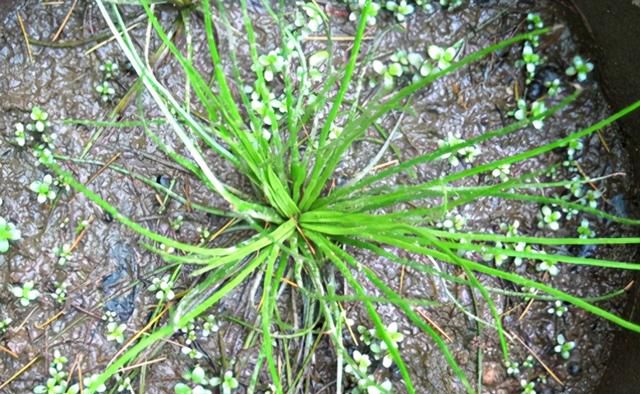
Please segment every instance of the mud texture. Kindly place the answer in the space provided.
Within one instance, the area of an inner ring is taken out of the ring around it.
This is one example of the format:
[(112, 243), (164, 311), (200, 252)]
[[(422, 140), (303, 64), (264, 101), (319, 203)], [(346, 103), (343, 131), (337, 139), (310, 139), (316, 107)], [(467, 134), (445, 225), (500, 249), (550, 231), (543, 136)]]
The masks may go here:
[[(56, 144), (61, 154), (78, 158), (97, 131), (101, 131), (85, 158), (106, 162), (115, 157), (115, 164), (154, 180), (161, 176), (176, 180), (177, 190), (188, 190), (193, 200), (224, 209), (223, 202), (171, 164), (138, 128), (98, 128), (63, 124), (62, 119), (107, 119), (114, 104), (100, 102), (95, 92), (101, 63), (110, 58), (126, 64), (117, 46), (112, 42), (86, 54), (95, 42), (58, 49), (32, 45), (33, 63), (29, 59), (16, 16), (22, 15), (29, 37), (49, 41), (66, 15), (69, 5), (47, 6), (36, 0), (20, 3), (0, 21), (0, 108), (0, 214), (21, 228), (23, 240), (0, 257), (0, 282), (4, 287), (34, 279), (44, 296), (26, 308), (19, 305), (8, 291), (0, 290), (0, 317), (12, 317), (12, 328), (0, 338), (0, 343), (18, 357), (0, 351), (0, 383), (36, 356), (41, 359), (4, 390), (8, 393), (27, 393), (46, 380), (53, 351), (58, 350), (72, 361), (78, 360), (84, 376), (101, 371), (120, 347), (106, 340), (102, 314), (110, 309), (128, 326), (127, 338), (146, 325), (156, 300), (146, 289), (165, 263), (139, 246), (139, 237), (115, 221), (77, 192), (64, 193), (54, 204), (38, 205), (28, 185), (45, 174), (28, 151), (12, 144), (14, 123), (27, 120), (32, 106), (37, 105), (48, 111), (58, 138)], [(506, 329), (520, 338), (565, 384), (561, 385), (548, 376), (539, 363), (518, 378), (507, 377), (494, 331), (485, 327), (478, 333), (478, 325), (451, 304), (447, 293), (453, 294), (469, 309), (474, 305), (468, 288), (443, 284), (437, 279), (409, 270), (401, 273), (395, 264), (365, 253), (357, 256), (375, 270), (394, 290), (401, 287), (404, 296), (441, 301), (445, 306), (422, 309), (452, 340), (449, 345), (469, 378), (479, 375), (486, 393), (520, 393), (520, 380), (545, 375), (548, 381), (535, 386), (538, 393), (590, 393), (604, 372), (615, 327), (572, 306), (563, 318), (553, 318), (546, 312), (549, 302), (528, 302), (507, 295), (495, 299)], [(400, 128), (402, 136), (394, 144), (404, 159), (435, 149), (439, 139), (452, 132), (466, 139), (503, 126), (518, 95), (536, 96), (539, 92), (524, 92), (521, 68), (514, 66), (522, 47), (517, 45), (435, 83), (414, 99), (415, 116), (406, 116)], [(392, 29), (379, 44), (383, 55), (400, 48), (425, 53), (428, 44), (448, 45), (464, 37), (464, 55), (511, 36), (522, 28), (527, 12), (539, 11), (548, 26), (562, 24), (550, 1), (476, 1), (455, 12), (419, 13), (410, 17), (405, 29)], [(198, 242), (198, 227), (219, 229), (228, 219), (200, 214), (173, 200), (161, 207), (155, 192), (134, 178), (95, 165), (64, 162), (75, 175), (124, 213), (154, 230), (192, 243)], [(606, 117), (610, 111), (597, 83), (590, 79), (578, 101), (546, 122), (544, 130), (526, 129), (481, 146), (480, 162), (508, 156), (554, 140)], [(247, 384), (258, 349), (243, 349), (246, 330), (225, 317), (252, 318), (260, 301), (249, 297), (254, 282), (250, 281), (221, 302), (213, 312), (223, 318), (219, 335), (196, 344), (206, 357), (203, 363), (213, 374), (222, 371), (221, 359), (235, 361), (235, 374), (243, 387)], [(420, 393), (460, 393), (462, 388), (433, 342), (410, 323), (392, 306), (380, 304), (377, 309), (386, 322), (397, 321), (407, 338), (400, 347)], [(487, 199), (459, 211), (468, 218), (468, 229), (499, 232), (499, 224), (519, 220), (524, 234), (545, 235), (536, 228), (538, 206)], [(583, 297), (599, 296), (626, 286), (630, 277), (619, 271), (565, 265), (556, 278), (545, 278), (550, 284)], [(585, 149), (579, 161), (585, 173), (594, 176), (630, 171), (631, 165), (614, 126), (584, 141)], [(141, 370), (133, 387), (148, 393), (170, 393), (183, 372), (194, 365), (173, 342), (147, 358), (165, 358)], [(67, 42), (98, 35), (107, 29), (96, 7), (81, 0), (58, 41)], [(560, 76), (578, 50), (567, 26), (542, 41), (549, 71)], [(631, 215), (636, 211), (631, 202), (638, 193), (629, 178), (614, 177), (602, 182), (604, 210)], [(309, 372), (310, 392), (330, 392), (335, 375), (335, 354), (326, 340), (322, 342)], [(339, 170), (335, 181), (343, 182), (364, 167), (381, 146), (372, 137), (356, 143)], [(165, 58), (155, 66), (155, 73), (178, 97), (184, 93), (184, 77), (175, 61)], [(274, 24), (257, 4), (254, 9), (261, 50), (269, 51), (278, 41)], [(205, 75), (210, 71), (201, 18), (195, 13), (191, 20), (197, 66)], [(632, 261), (636, 252), (632, 248), (598, 248), (594, 250), (558, 248), (566, 253)], [(353, 34), (354, 28), (341, 5), (320, 1), (331, 17), (334, 34)], [(52, 250), (79, 238), (75, 228), (83, 219), (91, 222), (66, 266), (59, 266)], [(565, 160), (565, 151), (557, 151), (511, 168), (515, 175)], [(443, 161), (419, 167), (415, 180), (399, 177), (396, 181), (433, 180), (454, 169)], [(219, 158), (209, 158), (225, 182), (250, 192), (246, 182)], [(552, 351), (558, 332), (578, 343), (567, 362)], [(61, 307), (47, 294), (64, 278), (71, 283), (66, 303)], [(591, 220), (599, 236), (616, 235), (628, 231), (601, 220)], [(347, 314), (359, 323), (371, 326), (361, 305), (346, 303)], [(117, 94), (121, 98), (135, 82), (135, 76), (126, 72), (117, 78)], [(390, 378), (399, 392), (403, 392), (399, 373), (379, 367), (375, 376)], [(166, 26), (176, 25), (179, 13), (167, 6), (159, 11)], [(138, 102), (148, 118), (161, 116), (144, 93)], [(245, 62), (248, 47), (222, 35), (223, 49), (233, 45)], [(482, 277), (484, 285), (511, 291), (521, 291), (508, 283)], [(623, 297), (598, 304), (617, 313), (623, 309)], [(351, 43), (336, 43), (336, 63), (343, 62)], [(556, 235), (575, 237), (576, 220), (567, 223)], [(521, 361), (530, 353), (518, 343), (513, 343), (513, 358)], [(138, 109), (134, 99), (121, 116), (135, 121)], [(194, 280), (184, 271), (179, 280), (178, 291), (192, 285)], [(163, 139), (173, 146), (180, 146), (169, 130), (160, 128)], [(182, 215), (185, 223), (177, 234), (169, 223)], [(127, 20), (134, 20), (143, 11), (126, 6)], [(230, 9), (230, 19), (241, 29), (239, 9)], [(131, 32), (144, 45), (144, 23)], [(476, 315), (487, 321), (493, 320), (483, 303)], [(392, 20), (382, 18), (371, 35), (390, 25)], [(491, 180), (480, 177), (464, 181), (469, 185), (485, 184)], [(534, 266), (525, 264), (516, 270), (536, 276)], [(39, 325), (60, 311), (65, 313), (42, 329)], [(184, 45), (184, 30), (178, 28), (176, 43)], [(397, 113), (385, 120), (384, 127), (391, 127), (397, 119)], [(306, 43), (306, 48), (323, 48), (323, 42)], [(397, 159), (391, 152), (381, 162)], [(185, 340), (178, 334), (172, 340), (181, 344)]]

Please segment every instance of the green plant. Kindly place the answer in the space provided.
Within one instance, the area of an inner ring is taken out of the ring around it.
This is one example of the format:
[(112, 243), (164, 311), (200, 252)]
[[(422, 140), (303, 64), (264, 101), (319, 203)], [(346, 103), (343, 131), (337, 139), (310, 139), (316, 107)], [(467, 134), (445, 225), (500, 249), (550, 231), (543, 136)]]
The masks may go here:
[[(463, 182), (545, 154), (592, 134), (640, 107), (640, 101), (602, 121), (554, 141), (504, 158), (487, 158), (483, 163), (475, 163), (481, 144), (496, 143), (498, 138), (531, 125), (542, 127), (542, 119), (552, 116), (575, 100), (581, 91), (572, 92), (548, 109), (542, 101), (533, 103), (530, 112), (525, 104), (515, 122), (466, 140), (451, 135), (434, 150), (411, 158), (400, 158), (397, 165), (375, 172), (376, 156), (362, 172), (334, 185), (335, 178), (341, 178), (340, 163), (348, 157), (349, 149), (379, 126), (380, 119), (407, 110), (414, 95), (434, 82), (494, 52), (544, 33), (548, 30), (526, 32), (456, 60), (462, 42), (449, 48), (429, 47), (429, 57), (438, 62), (438, 69), (395, 91), (375, 91), (364, 101), (359, 95), (368, 57), (361, 54), (366, 28), (378, 11), (371, 1), (350, 1), (360, 17), (346, 65), (338, 69), (328, 63), (322, 83), (311, 86), (304, 71), (307, 55), (288, 29), (281, 12), (273, 11), (269, 1), (262, 4), (283, 30), (281, 48), (260, 54), (246, 0), (239, 1), (254, 74), (245, 82), (232, 44), (229, 51), (231, 73), (225, 73), (208, 0), (199, 2), (214, 76), (202, 75), (166, 33), (148, 1), (140, 0), (152, 29), (182, 68), (202, 111), (197, 115), (154, 76), (127, 30), (116, 4), (99, 0), (97, 4), (118, 43), (182, 146), (180, 151), (165, 143), (141, 114), (139, 123), (162, 152), (226, 202), (224, 208), (199, 205), (198, 210), (231, 218), (249, 235), (228, 247), (186, 243), (155, 232), (129, 218), (63, 169), (61, 163), (50, 160), (46, 164), (69, 184), (117, 220), (145, 238), (144, 246), (162, 257), (172, 267), (191, 266), (191, 280), (179, 298), (173, 291), (175, 276), (154, 279), (150, 288), (162, 303), (173, 299), (170, 317), (112, 361), (90, 387), (95, 390), (128, 363), (133, 363), (142, 352), (190, 325), (238, 287), (251, 280), (261, 303), (257, 319), (242, 326), (252, 328), (246, 343), (259, 351), (249, 390), (255, 390), (266, 371), (277, 394), (302, 387), (295, 367), (280, 364), (294, 340), (305, 350), (326, 333), (336, 351), (336, 392), (344, 392), (344, 368), (358, 375), (357, 392), (379, 392), (391, 390), (391, 382), (377, 383), (373, 376), (363, 374), (364, 356), (348, 350), (343, 339), (346, 323), (340, 297), (350, 297), (363, 305), (373, 328), (362, 331), (372, 356), (386, 365), (395, 364), (408, 393), (418, 392), (399, 345), (403, 335), (378, 314), (378, 303), (391, 304), (405, 315), (408, 322), (434, 340), (465, 392), (475, 391), (443, 337), (416, 312), (413, 304), (400, 294), (362, 259), (355, 256), (365, 252), (385, 258), (392, 269), (402, 266), (470, 288), (486, 306), (493, 320), (481, 323), (497, 334), (504, 361), (510, 359), (510, 349), (495, 298), (480, 277), (487, 275), (531, 290), (524, 294), (545, 294), (640, 333), (640, 327), (584, 299), (551, 286), (543, 273), (559, 274), (561, 265), (577, 264), (637, 270), (638, 264), (576, 257), (541, 250), (544, 246), (597, 244), (640, 243), (638, 238), (593, 239), (557, 238), (545, 230), (559, 229), (560, 208), (570, 208), (618, 223), (639, 225), (637, 220), (618, 217), (592, 207), (550, 197), (545, 189), (569, 184), (560, 180), (551, 186), (537, 181), (544, 168), (510, 177), (502, 182), (469, 186)], [(522, 201), (541, 206), (542, 236), (477, 233), (463, 228), (452, 233), (431, 224), (441, 222), (452, 210), (485, 198)], [(522, 274), (484, 264), (473, 252), (481, 252), (537, 262), (538, 274)], [(403, 180), (418, 166), (452, 158), (467, 165), (463, 168), (450, 168), (436, 180)], [(302, 328), (293, 330), (282, 318), (280, 301), (288, 282), (296, 281), (291, 291), (305, 300), (295, 312)], [(250, 191), (241, 191), (224, 182), (210, 160), (215, 155), (244, 177)], [(226, 394), (240, 385), (226, 365), (221, 366), (226, 373), (216, 381)], [(428, 258), (464, 273), (455, 277), (422, 262)], [(198, 350), (183, 345), (182, 352), (195, 359), (204, 357)], [(229, 24), (223, 7), (219, 4), (220, 30)], [(368, 281), (381, 297), (373, 297), (360, 282)], [(338, 123), (343, 130), (332, 139), (328, 136)], [(259, 112), (251, 108), (254, 101), (264, 103)], [(297, 65), (304, 70), (300, 73), (287, 72)], [(187, 201), (176, 192), (171, 198)], [(274, 340), (274, 332), (287, 333)], [(250, 94), (241, 87), (253, 86)]]
[(107, 341), (114, 341), (119, 344), (122, 344), (124, 341), (124, 335), (127, 328), (126, 324), (122, 323), (120, 324), (114, 321), (112, 321), (107, 323), (106, 330), (106, 337)]
[(223, 394), (229, 394), (239, 387), (239, 382), (235, 378), (232, 371), (226, 371), (222, 376), (218, 378), (216, 377), (212, 378), (209, 383), (213, 387), (220, 386), (220, 392)]
[(566, 360), (570, 358), (571, 352), (576, 346), (575, 341), (567, 341), (563, 334), (559, 334), (556, 338), (556, 342), (557, 344), (554, 348), (554, 352), (560, 354), (562, 358)]
[(590, 62), (586, 61), (580, 56), (575, 56), (572, 60), (572, 65), (566, 69), (566, 75), (571, 76), (576, 76), (576, 79), (580, 82), (584, 82), (587, 78), (589, 73), (594, 69), (594, 65)]
[(10, 289), (11, 292), (15, 297), (19, 298), (20, 304), (23, 306), (29, 306), (30, 302), (36, 300), (40, 296), (40, 292), (33, 286), (35, 286), (34, 281), (26, 281), (23, 285), (19, 286), (11, 286)]
[(66, 300), (67, 295), (67, 291), (66, 291), (70, 284), (66, 281), (61, 282), (63, 283), (56, 283), (55, 289), (54, 293), (50, 294), (53, 299), (58, 303), (60, 304), (64, 304)]
[(7, 221), (4, 217), (0, 216), (0, 253), (5, 253), (9, 250), (10, 242), (17, 241), (21, 239), (21, 231), (16, 228), (15, 224)]
[(27, 125), (27, 130), (32, 131), (36, 131), (42, 133), (51, 125), (48, 119), (49, 118), (48, 113), (43, 110), (39, 107), (36, 106), (32, 108), (30, 118), (35, 122)]
[(522, 390), (521, 394), (536, 394), (535, 387), (535, 381), (528, 381), (523, 379), (520, 383), (523, 390)]
[(406, 17), (414, 12), (414, 6), (406, 1), (408, 0), (404, 0), (394, 1), (390, 0), (385, 2), (385, 8), (393, 13), (398, 22), (404, 22), (406, 19)]
[(57, 197), (57, 193), (53, 184), (53, 178), (50, 174), (46, 174), (41, 181), (37, 180), (31, 183), (29, 187), (31, 191), (35, 192), (37, 195), (37, 200), (40, 204), (44, 203), (48, 200), (53, 200)]
[(0, 322), (0, 335), (1, 335), (5, 334), (9, 327), (12, 321), (12, 319), (7, 317), (8, 318), (1, 319)]
[(556, 300), (547, 310), (548, 313), (556, 316), (561, 317), (568, 311), (568, 308), (562, 301)]
[(110, 82), (105, 80), (98, 84), (95, 88), (96, 92), (100, 95), (101, 100), (104, 102), (111, 101), (114, 97), (116, 92), (115, 89)]
[(104, 80), (108, 80), (113, 79), (119, 72), (119, 66), (117, 62), (112, 62), (114, 61), (107, 60), (99, 66), (99, 71), (102, 72)]

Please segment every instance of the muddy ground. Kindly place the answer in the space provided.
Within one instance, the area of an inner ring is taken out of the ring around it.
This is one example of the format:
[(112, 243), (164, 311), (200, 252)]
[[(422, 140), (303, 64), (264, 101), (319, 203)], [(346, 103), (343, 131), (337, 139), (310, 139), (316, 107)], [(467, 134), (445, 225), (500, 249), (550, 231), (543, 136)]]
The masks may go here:
[[(13, 124), (27, 119), (32, 106), (38, 105), (50, 113), (60, 154), (79, 158), (94, 134), (101, 131), (86, 157), (105, 162), (118, 155), (115, 162), (133, 172), (155, 179), (161, 174), (176, 179), (182, 191), (186, 184), (194, 200), (218, 207), (222, 204), (186, 175), (170, 165), (140, 129), (97, 128), (63, 124), (62, 119), (107, 119), (115, 104), (101, 102), (93, 90), (100, 80), (99, 65), (110, 58), (126, 64), (114, 42), (87, 53), (96, 41), (61, 49), (32, 45), (33, 63), (29, 58), (16, 15), (23, 17), (28, 36), (41, 40), (51, 40), (71, 5), (44, 5), (38, 1), (26, 1), (7, 14), (0, 28), (0, 198), (0, 215), (19, 225), (24, 239), (0, 258), (0, 282), (4, 287), (34, 279), (43, 293), (53, 291), (54, 283), (66, 279), (71, 283), (66, 304), (61, 308), (47, 295), (26, 308), (19, 305), (8, 291), (0, 290), (0, 318), (11, 317), (15, 323), (0, 340), (0, 344), (18, 357), (0, 351), (0, 383), (36, 356), (41, 358), (6, 389), (6, 393), (25, 393), (46, 380), (48, 365), (55, 349), (80, 363), (84, 376), (101, 370), (120, 347), (104, 338), (103, 303), (128, 324), (130, 336), (146, 324), (155, 300), (145, 289), (163, 261), (139, 247), (137, 236), (114, 221), (80, 194), (67, 192), (54, 204), (39, 205), (27, 185), (44, 174), (29, 152), (13, 145)], [(515, 90), (522, 92), (523, 75), (515, 64), (522, 47), (515, 46), (438, 82), (415, 98), (415, 116), (405, 117), (396, 146), (405, 158), (434, 149), (437, 140), (453, 132), (468, 138), (502, 126), (514, 104)], [(546, 312), (549, 302), (527, 302), (507, 296), (497, 299), (507, 330), (521, 338), (565, 384), (550, 379), (535, 388), (543, 393), (589, 393), (603, 373), (614, 327), (571, 306), (563, 318), (553, 318)], [(423, 52), (430, 43), (446, 45), (465, 37), (464, 54), (504, 39), (522, 28), (527, 12), (540, 11), (547, 25), (562, 24), (549, 1), (477, 1), (454, 12), (419, 13), (409, 18), (406, 28), (389, 31), (379, 46), (385, 55), (398, 48)], [(178, 237), (197, 242), (197, 227), (219, 228), (227, 219), (199, 214), (174, 201), (161, 211), (154, 192), (136, 179), (107, 170), (99, 173), (99, 166), (67, 162), (67, 166), (83, 182), (98, 174), (89, 185), (123, 213), (162, 233), (174, 235), (169, 222), (180, 214), (186, 218)], [(478, 337), (476, 324), (451, 305), (424, 310), (452, 339), (451, 348), (470, 378), (478, 375), (478, 348), (483, 354), (481, 374), (485, 393), (520, 393), (520, 381), (506, 375), (494, 334), (487, 328)], [(530, 128), (483, 146), (480, 161), (507, 156), (550, 141), (606, 117), (609, 111), (596, 82), (586, 82), (584, 94), (570, 107), (547, 121), (543, 131)], [(433, 343), (387, 304), (377, 307), (385, 321), (397, 321), (407, 336), (401, 347), (420, 393), (458, 393), (462, 390)], [(543, 235), (537, 228), (536, 206), (486, 200), (460, 210), (468, 217), (468, 229), (498, 231), (498, 223), (520, 220), (522, 233)], [(625, 286), (630, 279), (622, 272), (584, 267), (564, 266), (558, 276), (547, 281), (584, 297), (602, 295)], [(608, 128), (602, 135), (606, 148), (596, 134), (587, 140), (580, 163), (585, 172), (593, 176), (628, 171), (629, 163), (615, 128)], [(154, 356), (167, 358), (144, 369), (145, 393), (169, 393), (184, 370), (194, 365), (170, 343)], [(246, 331), (225, 320), (219, 340), (199, 344), (213, 373), (220, 371), (219, 354), (238, 360), (237, 366), (252, 364), (256, 349), (241, 350)], [(59, 39), (61, 43), (98, 36), (106, 27), (98, 10), (88, 2), (79, 2)], [(550, 66), (563, 71), (577, 52), (570, 30), (564, 28), (541, 44)], [(403, 281), (403, 295), (449, 302), (440, 282), (407, 269)], [(628, 201), (637, 192), (626, 178), (611, 178), (603, 183), (606, 210), (618, 213), (633, 210)], [(331, 392), (335, 356), (329, 346), (322, 346), (309, 373), (312, 392)], [(356, 144), (336, 177), (339, 183), (364, 166), (380, 146), (367, 140)], [(244, 297), (250, 284), (222, 302), (215, 312), (222, 316), (253, 315), (257, 303)], [(53, 248), (74, 242), (76, 225), (87, 218), (91, 222), (66, 267), (57, 266)], [(382, 259), (360, 255), (392, 288), (400, 287), (400, 268)], [(183, 90), (183, 78), (176, 63), (166, 59), (156, 66), (156, 74), (179, 95)], [(341, 5), (321, 3), (329, 9), (335, 34), (353, 34), (354, 28)], [(257, 5), (258, 34), (266, 53), (276, 42), (274, 25)], [(203, 71), (208, 70), (201, 18), (191, 18), (197, 63)], [(561, 332), (578, 343), (568, 362), (552, 352), (555, 336)], [(565, 152), (558, 151), (512, 168), (514, 174), (564, 160)], [(434, 179), (451, 170), (445, 161), (419, 168), (418, 180)], [(597, 248), (595, 256), (632, 261), (635, 250)], [(244, 182), (218, 159), (214, 166), (225, 181), (243, 188)], [(603, 221), (592, 221), (599, 236), (614, 235), (626, 231)], [(136, 80), (131, 73), (119, 76), (117, 92), (120, 98)], [(350, 317), (367, 325), (366, 313), (356, 304), (346, 306)], [(508, 290), (520, 290), (507, 283), (483, 277), (487, 285)], [(518, 343), (512, 345), (515, 360), (522, 360), (530, 353)], [(176, 19), (176, 11), (164, 7), (160, 12), (168, 26)], [(523, 372), (523, 379), (547, 374), (539, 363), (534, 369)], [(469, 307), (470, 297), (467, 289), (449, 288)], [(147, 117), (160, 116), (143, 94), (142, 99)], [(600, 305), (620, 312), (624, 297)], [(133, 102), (124, 110), (123, 119), (135, 119), (136, 108)], [(251, 368), (235, 371), (242, 385), (247, 383)], [(339, 63), (351, 45), (340, 42), (336, 56)], [(383, 17), (370, 34), (375, 34), (393, 22)], [(575, 222), (556, 235), (575, 236)], [(42, 329), (38, 326), (60, 311), (65, 313)], [(132, 32), (143, 43), (144, 23)], [(129, 21), (142, 11), (128, 7)], [(492, 320), (486, 307), (479, 312), (482, 319)], [(389, 374), (400, 392), (399, 374)], [(168, 142), (174, 140), (169, 131), (160, 129)], [(238, 10), (231, 9), (231, 20), (239, 21)], [(474, 178), (468, 184), (483, 184), (487, 179)], [(193, 281), (183, 273), (182, 287)], [(536, 272), (525, 264), (518, 272)], [(307, 46), (319, 48), (324, 44), (316, 42)], [(396, 158), (390, 152), (382, 162)], [(238, 46), (239, 51), (246, 54), (246, 46)], [(385, 124), (393, 124), (395, 114)]]

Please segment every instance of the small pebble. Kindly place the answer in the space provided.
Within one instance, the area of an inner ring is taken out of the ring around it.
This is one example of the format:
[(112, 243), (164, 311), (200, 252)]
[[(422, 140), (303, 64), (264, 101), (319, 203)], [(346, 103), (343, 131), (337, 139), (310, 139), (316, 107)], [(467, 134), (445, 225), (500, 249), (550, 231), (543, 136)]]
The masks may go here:
[(163, 175), (158, 175), (156, 178), (156, 182), (166, 188), (169, 188), (171, 183), (171, 179), (169, 176), (162, 174)]
[(571, 375), (575, 376), (581, 373), (581, 369), (582, 370), (580, 365), (578, 362), (572, 361), (573, 362), (569, 362), (567, 366), (567, 370)]

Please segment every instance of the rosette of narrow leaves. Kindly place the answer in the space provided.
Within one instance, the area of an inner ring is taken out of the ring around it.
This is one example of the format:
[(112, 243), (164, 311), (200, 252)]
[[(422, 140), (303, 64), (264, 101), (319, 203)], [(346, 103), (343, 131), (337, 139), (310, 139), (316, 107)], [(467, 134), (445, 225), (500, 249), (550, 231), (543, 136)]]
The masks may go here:
[[(408, 323), (431, 338), (456, 376), (461, 390), (474, 393), (474, 388), (442, 336), (416, 312), (416, 307), (367, 264), (368, 260), (360, 257), (366, 252), (385, 260), (394, 272), (404, 266), (474, 290), (490, 315), (491, 332), (495, 332), (505, 360), (511, 359), (498, 303), (479, 276), (489, 276), (519, 288), (528, 287), (640, 333), (640, 327), (571, 293), (553, 287), (543, 280), (486, 265), (476, 253), (484, 248), (491, 253), (560, 265), (577, 264), (637, 270), (636, 264), (563, 255), (550, 246), (547, 256), (533, 251), (548, 245), (639, 243), (638, 238), (604, 239), (556, 238), (547, 226), (536, 236), (477, 233), (465, 228), (453, 233), (433, 226), (450, 211), (483, 199), (514, 200), (541, 206), (574, 208), (614, 222), (637, 225), (638, 221), (548, 196), (552, 194), (539, 192), (549, 187), (536, 181), (544, 169), (517, 174), (504, 182), (477, 185), (477, 180), (506, 164), (512, 165), (540, 156), (592, 134), (639, 107), (638, 102), (611, 117), (561, 138), (505, 157), (487, 158), (483, 163), (469, 162), (462, 168), (452, 168), (437, 179), (420, 181), (408, 175), (420, 165), (437, 165), (442, 156), (495, 141), (554, 114), (574, 101), (580, 92), (569, 93), (555, 104), (492, 131), (410, 157), (400, 157), (394, 166), (379, 168), (375, 156), (361, 173), (349, 180), (340, 170), (354, 144), (367, 138), (383, 118), (393, 119), (407, 108), (411, 98), (435, 81), (504, 48), (530, 39), (546, 31), (534, 31), (520, 34), (457, 60), (455, 50), (431, 48), (430, 57), (438, 63), (438, 70), (396, 91), (378, 91), (364, 101), (358, 94), (373, 55), (363, 54), (365, 29), (377, 10), (370, 0), (350, 2), (359, 18), (345, 65), (326, 67), (324, 80), (314, 85), (303, 79), (307, 73), (285, 72), (278, 74), (278, 84), (268, 82), (247, 0), (238, 2), (254, 73), (247, 82), (235, 56), (224, 56), (240, 46), (222, 47), (214, 31), (228, 29), (226, 37), (240, 38), (224, 12), (224, 2), (216, 2), (219, 12), (212, 12), (212, 1), (202, 0), (194, 7), (200, 7), (213, 75), (201, 74), (163, 27), (148, 0), (140, 1), (153, 32), (188, 78), (194, 100), (204, 111), (193, 111), (163, 83), (150, 70), (143, 51), (131, 37), (115, 3), (97, 0), (96, 4), (119, 45), (173, 133), (167, 143), (140, 113), (140, 122), (160, 150), (210, 192), (225, 201), (224, 208), (201, 205), (196, 209), (232, 218), (247, 233), (241, 242), (225, 247), (183, 242), (153, 231), (126, 216), (54, 162), (48, 165), (71, 185), (119, 221), (146, 239), (145, 247), (161, 256), (170, 266), (189, 266), (193, 281), (171, 306), (171, 315), (107, 366), (91, 387), (96, 388), (129, 363), (135, 363), (142, 352), (188, 326), (235, 290), (250, 282), (256, 297), (248, 301), (260, 306), (248, 345), (258, 353), (252, 380), (246, 381), (247, 392), (271, 385), (276, 394), (301, 389), (300, 380), (290, 379), (310, 367), (309, 361), (300, 366), (280, 363), (289, 349), (311, 349), (316, 340), (328, 337), (336, 352), (334, 392), (344, 392), (345, 365), (357, 371), (358, 365), (344, 344), (346, 325), (340, 296), (348, 296), (360, 303), (374, 328), (382, 362), (388, 356), (399, 372), (401, 383), (409, 394), (419, 392), (396, 339), (378, 311), (381, 303), (400, 311)], [(295, 58), (304, 70), (308, 56), (299, 45), (287, 46), (294, 32), (287, 30), (283, 10), (264, 0), (264, 10), (283, 28), (280, 48), (283, 59)], [(278, 119), (277, 109), (265, 104), (265, 115), (270, 119), (269, 136), (261, 134), (265, 121), (251, 109), (251, 96), (239, 87), (254, 86), (262, 102), (267, 103), (274, 92), (288, 110)], [(301, 330), (290, 331), (291, 324), (281, 321), (284, 294), (303, 298), (296, 311)], [(219, 161), (223, 161), (250, 186), (243, 192), (227, 185), (220, 176)], [(219, 378), (222, 391), (240, 386), (231, 372)], [(424, 263), (430, 259), (465, 275), (451, 276)], [(367, 376), (360, 377), (367, 390), (383, 386)], [(535, 249), (515, 250), (515, 241), (535, 245)], [(329, 135), (337, 124), (343, 129), (333, 140)], [(183, 202), (190, 201), (176, 191), (171, 197)], [(299, 85), (309, 91), (297, 96)], [(329, 61), (336, 55), (328, 45)], [(312, 93), (315, 98), (312, 105), (306, 100)], [(301, 360), (312, 360), (307, 354), (301, 353)], [(505, 248), (493, 248), (500, 241)], [(367, 289), (375, 287), (376, 297)]]

